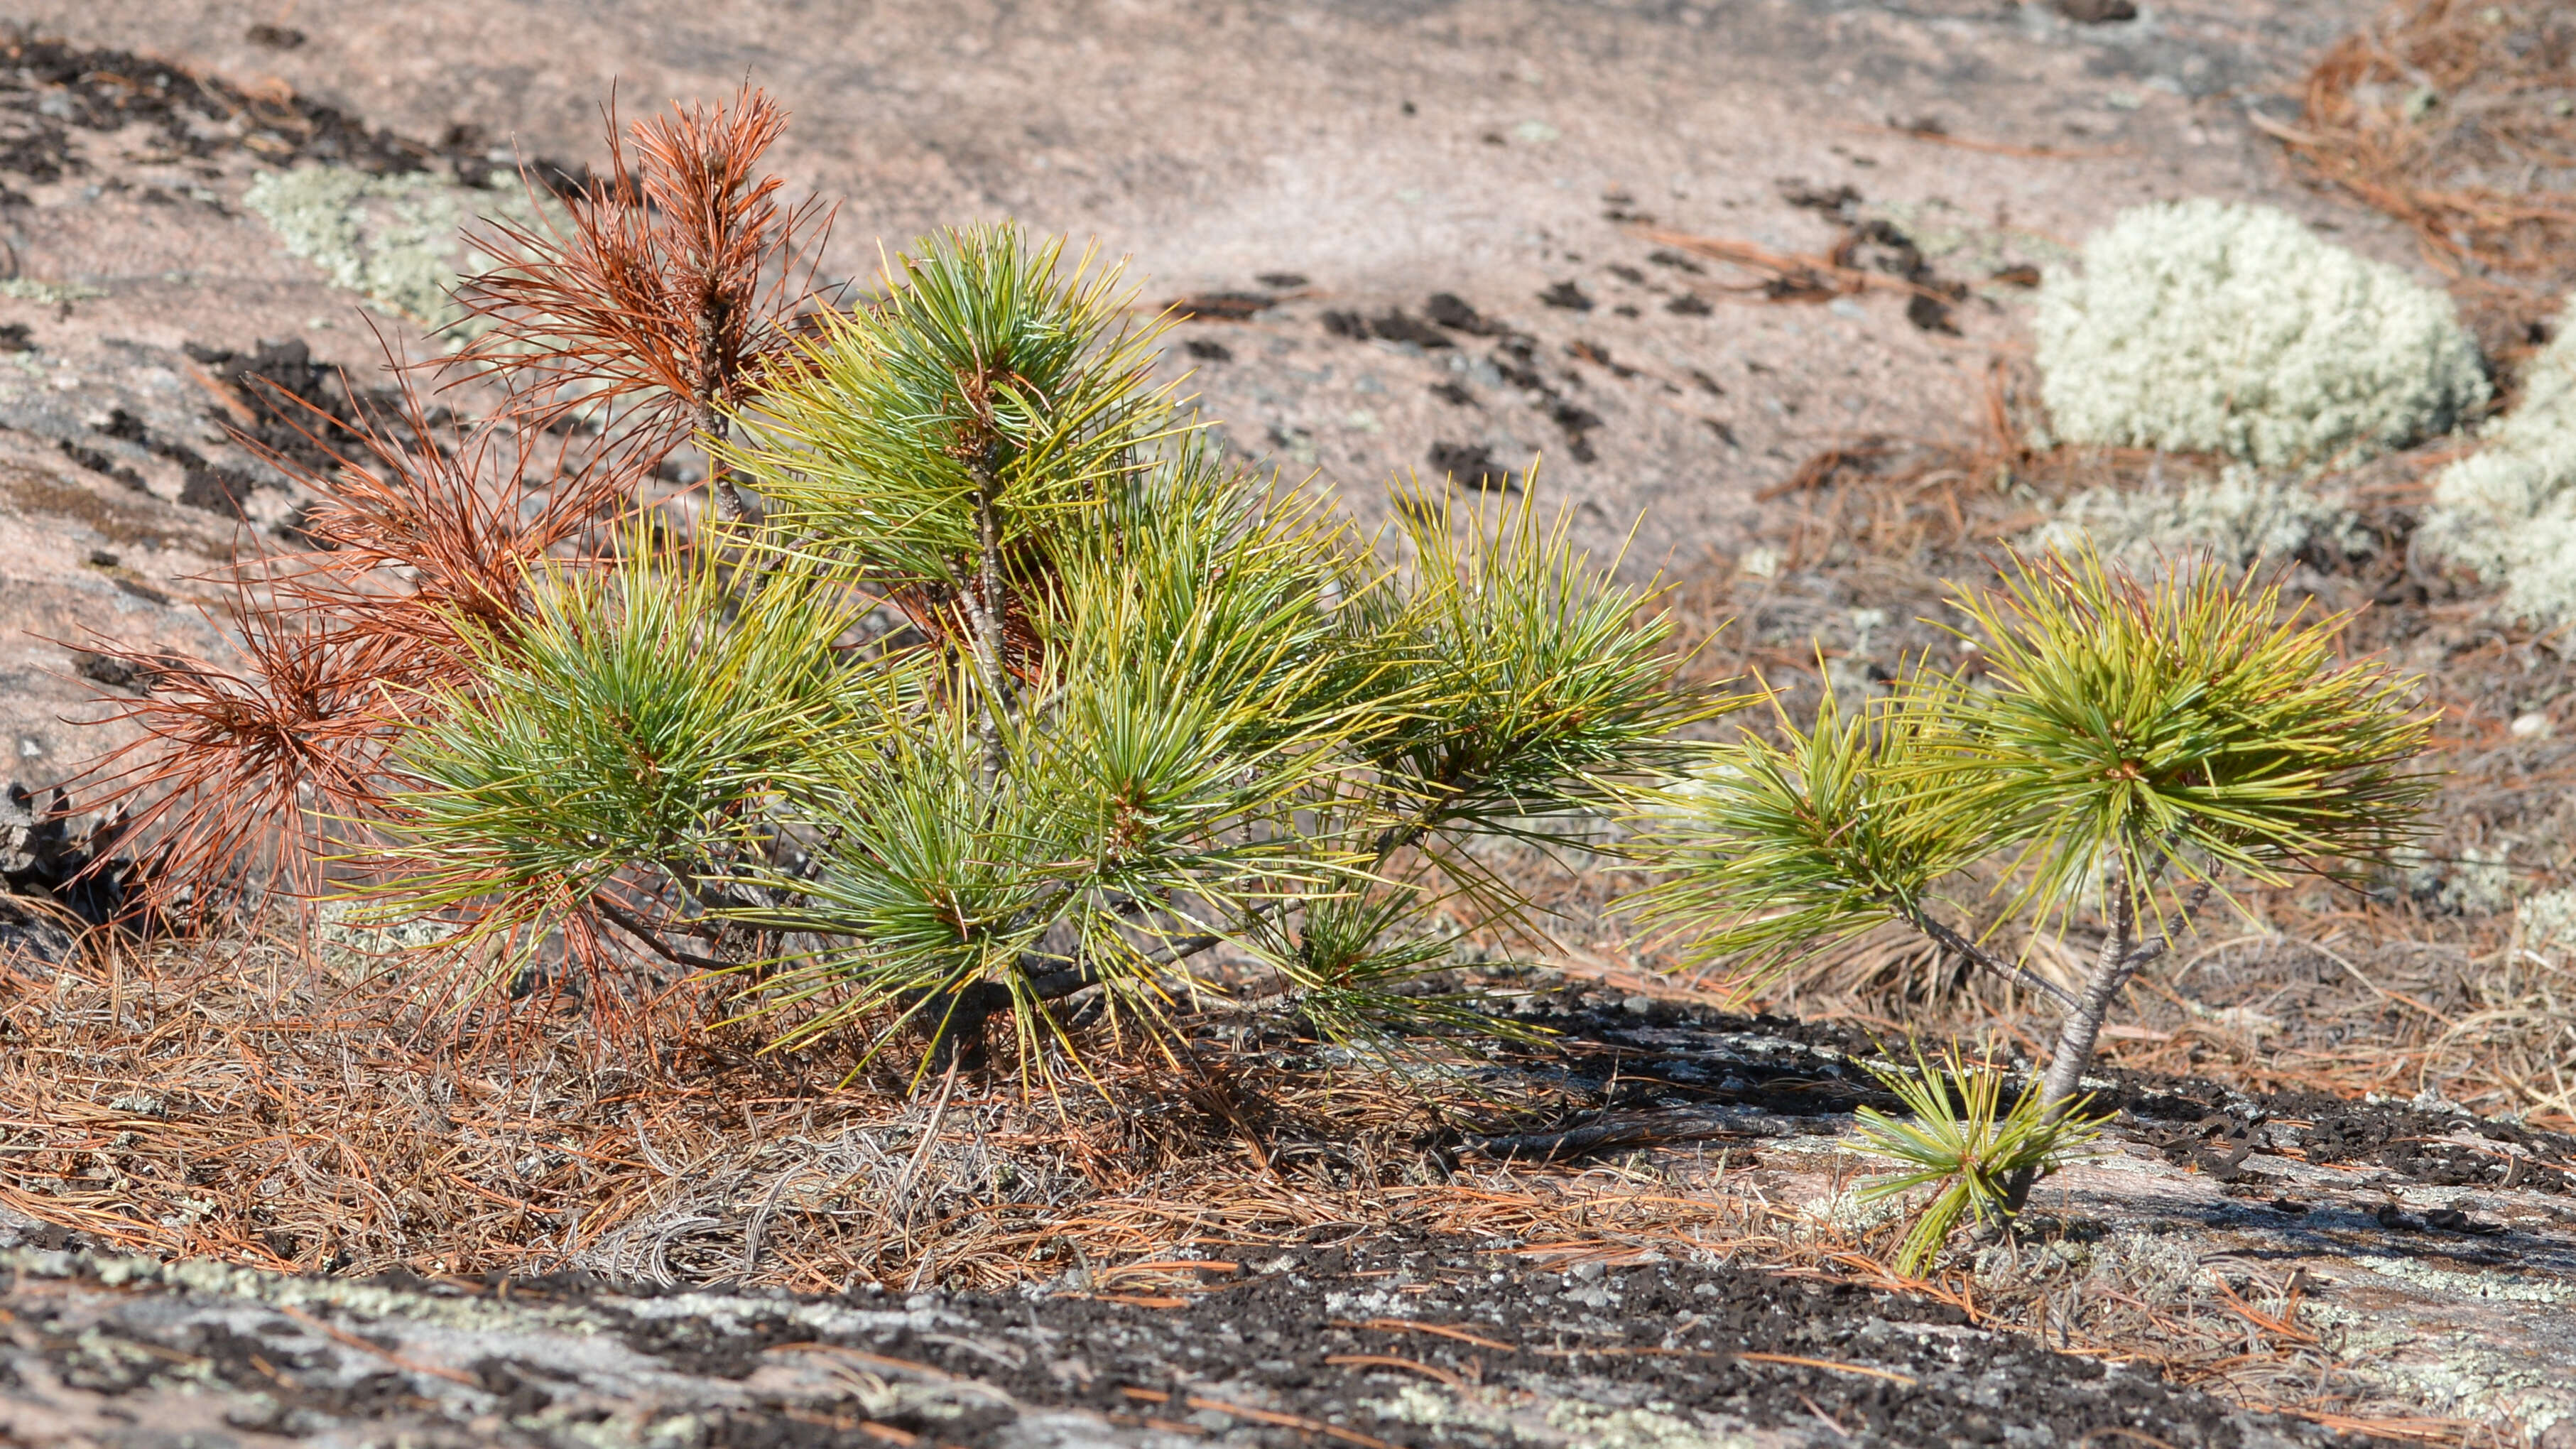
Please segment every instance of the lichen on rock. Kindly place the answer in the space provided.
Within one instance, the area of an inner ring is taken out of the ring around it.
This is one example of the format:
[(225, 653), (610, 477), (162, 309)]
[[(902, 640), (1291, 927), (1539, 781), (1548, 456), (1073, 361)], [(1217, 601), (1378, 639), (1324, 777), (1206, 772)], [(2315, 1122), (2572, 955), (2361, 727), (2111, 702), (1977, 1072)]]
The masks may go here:
[(2288, 558), (2323, 543), (2349, 557), (2367, 556), (2377, 546), (2342, 492), (2318, 489), (2241, 465), (2228, 465), (2214, 478), (2135, 490), (2099, 487), (2073, 496), (2024, 541), (2031, 549), (2071, 548), (2089, 541), (2105, 558), (2138, 572), (2155, 572), (2177, 561), (2206, 558), (2233, 569)]
[(2201, 198), (2132, 208), (2086, 242), (2081, 269), (2058, 266), (2045, 275), (2036, 318), (2037, 356), (2053, 433), (2064, 442), (2223, 453), (2265, 467), (2323, 467), (2449, 431), (2486, 402), (2490, 391), (2478, 350), (2443, 293), (2316, 237), (2286, 212)]
[(335, 285), (363, 295), (376, 309), (439, 329), (452, 328), (465, 317), (451, 293), (461, 273), (493, 264), (464, 241), (463, 228), (478, 213), (526, 223), (537, 211), (515, 183), (480, 192), (458, 187), (423, 172), (379, 177), (338, 165), (310, 165), (257, 176), (244, 195), (244, 204), (271, 224), (290, 254), (315, 263)]
[(2424, 528), (2426, 540), (2446, 558), (2503, 587), (2502, 610), (2522, 620), (2551, 626), (2576, 621), (2576, 296), (2571, 296), (2559, 319), (2556, 337), (2533, 361), (2525, 377), (2523, 396), (2510, 413), (2485, 429), (2481, 451), (2448, 467), (2437, 478)]
[(2398, 883), (2412, 899), (2436, 911), (2475, 917), (2497, 916), (2514, 909), (2514, 875), (2505, 849), (2476, 846), (2463, 847), (2456, 857), (2436, 857), (2417, 845), (2404, 845), (2390, 851), (2389, 864)]
[(2518, 944), (2525, 950), (2537, 951), (2562, 959), (2576, 958), (2576, 889), (2562, 888), (2538, 892), (2519, 903), (2516, 912), (2516, 933)]
[(405, 955), (432, 952), (448, 943), (454, 934), (453, 925), (428, 919), (380, 918), (356, 903), (334, 898), (319, 902), (314, 918), (313, 944), (327, 962), (346, 968), (368, 969)]
[(103, 289), (85, 284), (59, 282), (20, 277), (12, 277), (0, 281), (0, 295), (13, 299), (56, 305), (103, 298), (110, 294)]

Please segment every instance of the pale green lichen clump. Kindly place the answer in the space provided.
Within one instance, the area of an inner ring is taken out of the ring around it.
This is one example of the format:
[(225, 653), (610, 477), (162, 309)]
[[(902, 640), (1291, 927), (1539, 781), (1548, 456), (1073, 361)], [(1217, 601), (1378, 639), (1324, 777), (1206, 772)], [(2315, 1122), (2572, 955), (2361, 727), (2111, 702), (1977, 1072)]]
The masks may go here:
[(2517, 941), (2524, 948), (2564, 959), (2576, 954), (2576, 889), (2564, 888), (2540, 892), (2521, 902), (2516, 911)]
[(0, 296), (49, 304), (58, 304), (103, 298), (110, 294), (100, 288), (74, 283), (62, 283), (14, 277), (0, 281)]
[(2089, 541), (2103, 556), (2139, 573), (2154, 572), (2173, 562), (2207, 558), (2234, 569), (2291, 557), (2321, 542), (2348, 556), (2368, 555), (2377, 543), (2340, 494), (2320, 494), (2292, 480), (2269, 477), (2244, 465), (2228, 465), (2216, 478), (2132, 491), (2094, 488), (2067, 500), (2052, 519), (2028, 536), (2024, 547), (2070, 549)]
[(316, 264), (336, 286), (359, 293), (380, 310), (438, 328), (453, 326), (464, 315), (450, 294), (461, 273), (493, 264), (464, 245), (460, 231), (476, 212), (527, 222), (535, 214), (523, 191), (511, 182), (489, 192), (470, 192), (423, 172), (376, 177), (343, 166), (318, 165), (259, 175), (247, 190), (243, 201), (278, 233), (288, 253)]
[(412, 920), (376, 921), (348, 901), (332, 899), (321, 902), (314, 920), (313, 942), (325, 961), (337, 966), (364, 968), (381, 965), (406, 955), (432, 951), (449, 941), (454, 928), (434, 921)]
[(2529, 367), (2523, 396), (2512, 412), (2486, 430), (2481, 451), (2445, 469), (2436, 482), (2424, 529), (2427, 541), (2449, 560), (2473, 568), (2490, 583), (2503, 585), (2505, 612), (2544, 626), (2576, 622), (2576, 297), (2571, 297), (2559, 320), (2557, 335)]
[(2082, 269), (2052, 268), (2045, 279), (2036, 316), (2037, 358), (2054, 433), (2065, 442), (2227, 454), (2267, 467), (2322, 467), (2447, 431), (2486, 402), (2489, 390), (2479, 354), (2445, 296), (2388, 267), (2321, 241), (2285, 212), (2202, 199), (2132, 208), (2086, 242)]

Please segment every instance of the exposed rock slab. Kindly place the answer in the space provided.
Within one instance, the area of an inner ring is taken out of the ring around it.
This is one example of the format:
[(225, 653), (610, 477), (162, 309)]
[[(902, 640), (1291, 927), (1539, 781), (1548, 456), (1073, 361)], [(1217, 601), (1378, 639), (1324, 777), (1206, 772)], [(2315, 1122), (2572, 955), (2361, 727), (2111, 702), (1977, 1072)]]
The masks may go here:
[[(416, 1282), (305, 1280), (216, 1265), (19, 1250), (0, 1257), (0, 1441), (46, 1449), (129, 1443), (667, 1445), (937, 1443), (995, 1447), (1239, 1443), (1761, 1446), (1834, 1442), (2058, 1444), (2129, 1426), (2171, 1443), (2259, 1448), (2332, 1442), (2323, 1430), (2166, 1387), (2137, 1368), (2105, 1367), (1962, 1326), (1935, 1304), (1775, 1278), (1752, 1268), (1655, 1262), (1557, 1275), (1477, 1261), (1457, 1245), (1418, 1241), (1286, 1256), (1179, 1308), (1085, 1293), (952, 1301), (927, 1293), (885, 1307), (700, 1291), (640, 1298), (564, 1283), (495, 1290)], [(1695, 1350), (1695, 1334), (1777, 1343), (1779, 1350)]]

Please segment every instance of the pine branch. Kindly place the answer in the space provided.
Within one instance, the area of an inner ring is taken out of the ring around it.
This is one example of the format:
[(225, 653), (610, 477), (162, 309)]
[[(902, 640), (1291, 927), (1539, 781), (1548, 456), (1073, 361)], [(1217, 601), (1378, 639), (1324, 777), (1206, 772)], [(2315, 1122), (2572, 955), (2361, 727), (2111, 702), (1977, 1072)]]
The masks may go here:
[(668, 945), (652, 927), (622, 909), (602, 890), (589, 896), (589, 903), (610, 921), (656, 954), (675, 964), (696, 970), (721, 971), (732, 969), (731, 963), (685, 951)]
[(2020, 964), (1994, 956), (1949, 927), (1917, 910), (1903, 915), (1905, 920), (1922, 934), (1974, 964), (2054, 999), (2071, 1011), (2080, 1004), (2076, 995), (2063, 987), (2036, 975)]
[[(1280, 898), (1249, 911), (1231, 934), (1200, 933), (1172, 939), (1136, 958), (1139, 965), (1157, 967), (1177, 964), (1284, 915), (1292, 902)], [(1381, 831), (1374, 854), (1364, 873), (1372, 874), (1402, 849), (1417, 842), (1435, 826), (1448, 796), (1420, 809), (1411, 821)], [(1091, 962), (1078, 962), (1073, 966), (1031, 979), (1031, 992), (1038, 1000), (1057, 1000), (1101, 982), (1102, 976)]]

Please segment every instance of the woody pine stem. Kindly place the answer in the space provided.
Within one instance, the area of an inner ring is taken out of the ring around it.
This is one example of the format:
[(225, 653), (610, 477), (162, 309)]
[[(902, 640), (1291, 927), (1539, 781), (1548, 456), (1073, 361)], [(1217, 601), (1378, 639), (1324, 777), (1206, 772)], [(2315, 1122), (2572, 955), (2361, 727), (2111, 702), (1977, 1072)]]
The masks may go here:
[[(987, 778), (998, 782), (1008, 771), (1000, 730), (1000, 715), (1008, 706), (1003, 658), (1003, 625), (1008, 607), (1001, 568), (999, 511), (1000, 477), (987, 459), (971, 462), (978, 535), (978, 577), (967, 604), (980, 697), (978, 728), (984, 751)], [(993, 996), (1002, 989), (980, 982), (931, 992), (932, 1058), (943, 1059), (953, 1068), (962, 1054), (980, 1057), (985, 1017), (1001, 1003)]]
[[(2107, 890), (2109, 927), (2078, 1001), (2065, 1015), (2041, 1084), (2041, 1101), (2049, 1121), (2061, 1118), (2076, 1098), (2112, 1001), (2147, 958), (2135, 946), (2137, 879), (2124, 852), (2120, 854)], [(2027, 1168), (2015, 1174), (2007, 1186), (2006, 1212), (2019, 1213), (2036, 1178), (2036, 1170)]]
[(716, 446), (728, 436), (728, 423), (718, 404), (733, 390), (724, 342), (731, 306), (720, 288), (709, 285), (702, 294), (695, 319), (698, 382), (697, 399), (698, 424), (709, 456), (710, 489), (720, 518), (729, 524), (741, 521), (748, 511)]
[(2067, 1103), (2076, 1095), (2112, 1000), (2137, 968), (2133, 960), (2136, 913), (2132, 874), (2123, 867), (2111, 883), (2110, 925), (2077, 1006), (2065, 1016), (2043, 1082), (2043, 1101), (2052, 1119), (2062, 1114)]
[(716, 445), (722, 443), (729, 434), (729, 422), (710, 400), (702, 403), (698, 411), (698, 427), (708, 455), (711, 492), (719, 518), (727, 523), (737, 523), (746, 516), (747, 508)]
[(987, 772), (997, 778), (1006, 772), (999, 726), (1001, 710), (1007, 707), (1003, 655), (1003, 629), (1008, 607), (1001, 567), (999, 527), (1000, 476), (988, 461), (972, 464), (979, 545), (979, 575), (972, 606), (975, 658), (983, 694), (979, 730), (985, 750)]

